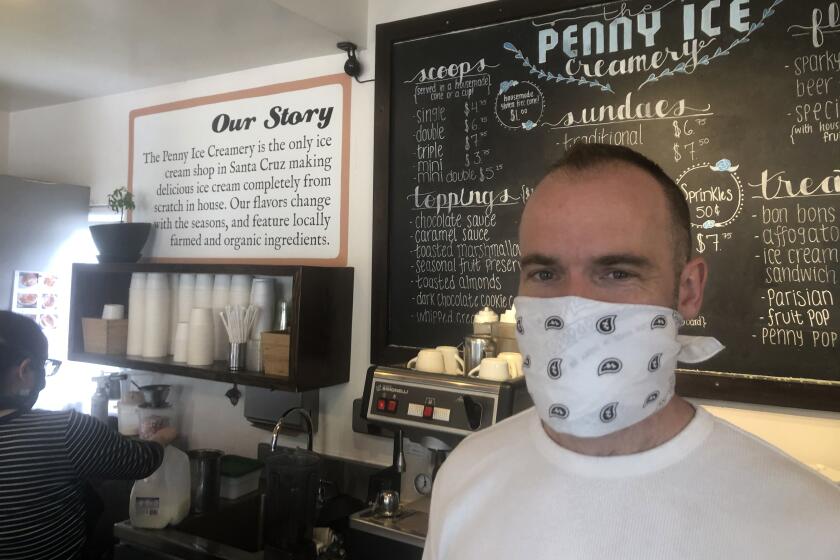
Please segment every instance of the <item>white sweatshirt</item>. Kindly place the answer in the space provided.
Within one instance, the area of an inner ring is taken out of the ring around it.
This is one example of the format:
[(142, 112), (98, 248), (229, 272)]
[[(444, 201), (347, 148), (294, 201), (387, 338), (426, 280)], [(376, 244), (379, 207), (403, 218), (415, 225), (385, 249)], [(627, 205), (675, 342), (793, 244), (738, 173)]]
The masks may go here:
[(633, 455), (598, 457), (577, 454), (559, 446), (546, 435), (533, 408), (464, 440), (444, 463), (435, 482), (424, 560), (659, 559), (738, 559), (783, 560), (840, 559), (840, 488), (758, 438), (746, 433), (698, 408), (695, 418), (673, 439), (654, 449)]

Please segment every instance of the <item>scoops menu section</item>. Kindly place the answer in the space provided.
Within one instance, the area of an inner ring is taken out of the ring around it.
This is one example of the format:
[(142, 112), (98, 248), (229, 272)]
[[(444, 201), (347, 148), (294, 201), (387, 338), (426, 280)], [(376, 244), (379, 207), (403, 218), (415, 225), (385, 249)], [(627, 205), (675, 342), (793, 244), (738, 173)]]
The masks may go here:
[(547, 168), (577, 142), (604, 142), (632, 147), (657, 161), (681, 188), (691, 208), (694, 251), (709, 261), (710, 277), (703, 314), (688, 323), (686, 333), (719, 337), (728, 349), (703, 366), (703, 370), (840, 381), (840, 149), (840, 3), (825, 1), (760, 0), (660, 2), (615, 2), (395, 43), (391, 52), (388, 241), (388, 345), (415, 347), (460, 343), (477, 309), (487, 305), (499, 312), (510, 306), (518, 286), (520, 248), (516, 238), (522, 207)]
[(506, 236), (500, 237), (497, 230), (504, 227), (499, 219), (499, 209), (518, 203), (522, 199), (505, 190), (497, 191), (493, 178), (505, 168), (488, 135), (493, 121), (491, 80), (480, 61), (476, 67), (462, 68), (463, 73), (473, 72), (460, 79), (416, 83), (412, 110), (414, 123), (413, 159), (409, 179), (414, 185), (408, 203), (412, 218), (408, 228), (413, 262), (407, 263), (413, 277), (408, 282), (415, 287), (413, 320), (417, 323), (432, 326), (470, 323), (475, 309), (484, 307), (505, 308), (512, 304), (510, 286), (503, 284), (504, 275), (516, 271), (518, 266), (518, 244)]

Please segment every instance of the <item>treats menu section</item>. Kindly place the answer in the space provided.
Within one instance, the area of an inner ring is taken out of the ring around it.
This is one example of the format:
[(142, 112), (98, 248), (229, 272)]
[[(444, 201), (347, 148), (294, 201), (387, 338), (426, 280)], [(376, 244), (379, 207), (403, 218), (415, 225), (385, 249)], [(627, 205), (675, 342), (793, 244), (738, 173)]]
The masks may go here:
[(692, 217), (691, 233), (696, 253), (706, 258), (711, 269), (703, 314), (688, 322), (685, 333), (718, 337), (728, 349), (700, 368), (705, 371), (840, 381), (840, 149), (840, 3), (826, 1), (754, 0), (678, 2), (662, 0), (601, 4), (395, 42), (390, 51), (388, 178), (387, 344), (399, 348), (459, 343), (478, 309), (488, 305), (499, 312), (511, 306), (518, 287), (520, 250), (516, 236), (523, 206), (548, 167), (577, 142), (601, 142), (628, 146), (654, 159), (676, 181), (688, 201)]

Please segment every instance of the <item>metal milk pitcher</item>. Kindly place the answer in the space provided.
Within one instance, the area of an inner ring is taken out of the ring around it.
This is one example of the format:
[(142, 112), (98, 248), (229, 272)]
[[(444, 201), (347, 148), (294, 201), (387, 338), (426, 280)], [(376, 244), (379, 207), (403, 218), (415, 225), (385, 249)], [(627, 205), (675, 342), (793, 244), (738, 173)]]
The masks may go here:
[(474, 334), (465, 336), (464, 343), (464, 372), (468, 372), (479, 365), (484, 357), (493, 357), (496, 353), (496, 348), (492, 336), (488, 334)]

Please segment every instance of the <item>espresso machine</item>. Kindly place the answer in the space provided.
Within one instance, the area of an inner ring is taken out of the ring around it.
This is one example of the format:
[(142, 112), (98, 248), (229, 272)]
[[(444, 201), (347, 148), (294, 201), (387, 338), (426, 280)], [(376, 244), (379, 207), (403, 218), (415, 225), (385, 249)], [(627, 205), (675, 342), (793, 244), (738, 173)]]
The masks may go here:
[[(354, 431), (395, 438), (395, 466), (399, 461), (403, 435), (411, 442), (429, 451), (431, 458), (428, 472), (409, 473), (409, 480), (402, 480), (402, 502), (392, 504), (388, 493), (383, 500), (381, 495), (373, 506), (350, 516), (350, 528), (380, 541), (369, 543), (381, 550), (390, 549), (405, 558), (422, 553), (426, 535), (431, 491), (437, 471), (449, 452), (464, 438), (532, 406), (523, 376), (509, 381), (494, 381), (457, 375), (429, 373), (398, 366), (371, 366), (368, 370), (362, 399), (356, 401), (354, 408)], [(410, 547), (398, 550), (399, 545)]]

